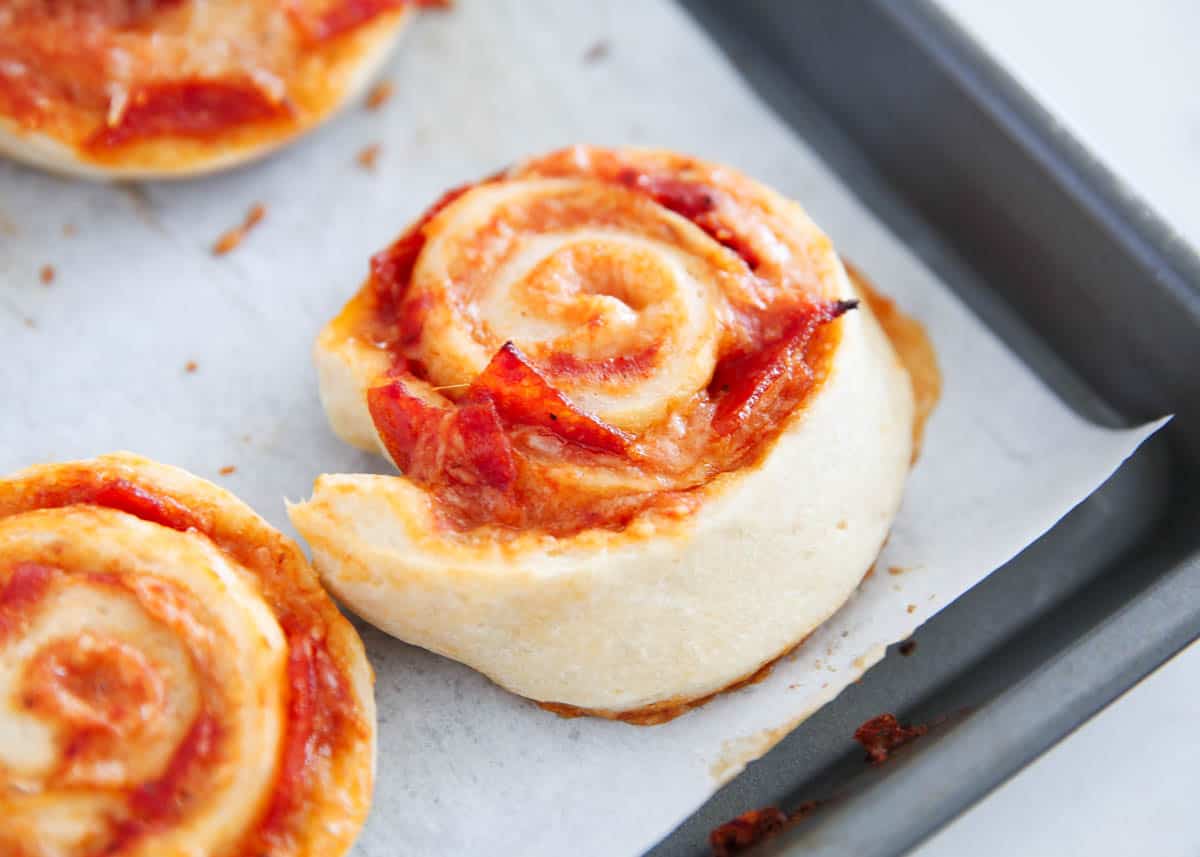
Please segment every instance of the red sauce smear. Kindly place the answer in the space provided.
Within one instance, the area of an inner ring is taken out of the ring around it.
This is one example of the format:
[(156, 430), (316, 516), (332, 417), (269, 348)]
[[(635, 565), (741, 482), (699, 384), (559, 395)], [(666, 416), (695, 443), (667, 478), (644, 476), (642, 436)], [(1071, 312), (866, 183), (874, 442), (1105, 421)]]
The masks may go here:
[(31, 562), (19, 562), (13, 567), (12, 572), (4, 586), (0, 590), (0, 641), (4, 640), (8, 634), (17, 630), (26, 611), (44, 596), (56, 572), (54, 568)]
[(854, 737), (867, 751), (867, 758), (873, 765), (880, 765), (888, 761), (892, 751), (926, 734), (929, 728), (925, 725), (907, 726), (901, 725), (895, 716), (888, 712), (864, 722), (854, 733)]
[(233, 126), (286, 119), (293, 113), (285, 103), (273, 100), (250, 81), (191, 79), (147, 84), (134, 90), (125, 109), (115, 124), (105, 126), (89, 137), (83, 146), (93, 150), (112, 149), (135, 141), (164, 136), (181, 136), (205, 139), (216, 137)]
[(557, 377), (586, 378), (598, 381), (608, 381), (614, 379), (643, 377), (661, 349), (660, 343), (652, 343), (636, 353), (624, 355), (618, 355), (597, 359), (589, 359), (581, 358), (570, 352), (554, 351), (538, 361), (550, 375)]
[(287, 673), (291, 697), (288, 712), (288, 730), (281, 753), (274, 798), (258, 833), (268, 848), (278, 845), (278, 839), (285, 835), (289, 820), (301, 809), (304, 789), (315, 760), (328, 753), (344, 724), (346, 702), (351, 697), (344, 676), (338, 669), (323, 640), (316, 638), (298, 622), (286, 619), (282, 622), (289, 646)]
[(118, 826), (113, 839), (104, 853), (111, 854), (119, 853), (140, 837), (165, 828), (181, 817), (193, 795), (188, 785), (198, 771), (202, 771), (216, 753), (220, 742), (220, 727), (216, 719), (206, 712), (202, 712), (196, 719), (171, 758), (163, 775), (157, 780), (142, 784), (132, 792), (128, 802), (133, 816)]
[(94, 477), (64, 485), (57, 484), (41, 489), (37, 495), (35, 505), (39, 508), (56, 508), (80, 504), (98, 505), (127, 513), (146, 521), (180, 531), (205, 528), (204, 521), (190, 509), (171, 497), (152, 493), (127, 480)]
[(740, 256), (752, 271), (758, 267), (759, 261), (756, 254), (727, 227), (722, 223), (718, 212), (719, 200), (713, 188), (703, 183), (691, 182), (670, 176), (652, 175), (631, 169), (619, 171), (617, 181), (626, 186), (649, 195), (655, 202), (693, 222), (711, 237)]

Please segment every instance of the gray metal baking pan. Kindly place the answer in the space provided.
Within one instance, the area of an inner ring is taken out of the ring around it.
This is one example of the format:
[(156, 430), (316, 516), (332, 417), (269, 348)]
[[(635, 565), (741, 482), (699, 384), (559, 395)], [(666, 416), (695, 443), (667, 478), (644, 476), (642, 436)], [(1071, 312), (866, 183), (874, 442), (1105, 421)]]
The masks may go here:
[[(773, 804), (789, 810), (808, 800), (825, 801), (819, 810), (753, 850), (757, 854), (878, 856), (903, 854), (1057, 742), (1200, 633), (1200, 260), (1137, 200), (1131, 197), (951, 22), (927, 0), (681, 0), (765, 100), (822, 154), (843, 180), (1076, 410), (1102, 425), (1129, 425), (1171, 412), (1177, 416), (1102, 488), (1032, 546), (918, 631), (910, 657), (891, 650), (885, 660), (723, 789), (651, 852), (656, 857), (706, 855), (710, 829), (749, 809)], [(914, 722), (940, 724), (880, 768), (869, 767), (851, 735), (860, 723), (885, 711)]]

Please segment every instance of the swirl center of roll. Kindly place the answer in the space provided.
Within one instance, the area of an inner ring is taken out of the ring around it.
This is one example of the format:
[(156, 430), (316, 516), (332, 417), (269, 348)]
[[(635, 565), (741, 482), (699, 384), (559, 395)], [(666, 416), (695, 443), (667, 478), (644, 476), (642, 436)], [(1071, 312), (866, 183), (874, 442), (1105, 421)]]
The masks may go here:
[(554, 384), (584, 409), (615, 425), (636, 430), (652, 424), (704, 387), (716, 364), (724, 299), (722, 283), (732, 267), (728, 253), (691, 222), (625, 188), (592, 181), (542, 179), (476, 187), (443, 210), (426, 229), (426, 242), (405, 300), (423, 310), (417, 356), (436, 386), (469, 384), (505, 342), (513, 342)]
[(165, 699), (164, 682), (147, 657), (132, 645), (114, 638), (85, 633), (72, 638), (56, 640), (41, 649), (29, 663), (22, 688), (24, 704), (29, 709), (42, 712), (76, 729), (97, 731), (127, 737), (139, 731), (163, 711)]

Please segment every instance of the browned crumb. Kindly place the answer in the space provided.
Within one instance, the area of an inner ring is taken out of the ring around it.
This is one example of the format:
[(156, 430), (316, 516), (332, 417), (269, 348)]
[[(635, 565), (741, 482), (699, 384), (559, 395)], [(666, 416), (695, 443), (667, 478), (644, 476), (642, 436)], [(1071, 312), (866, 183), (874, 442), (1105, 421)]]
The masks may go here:
[(895, 716), (888, 712), (864, 722), (855, 732), (854, 737), (867, 751), (867, 758), (874, 766), (887, 762), (892, 751), (926, 734), (929, 728), (923, 725), (907, 726), (900, 724)]
[(265, 218), (266, 208), (262, 203), (255, 203), (250, 208), (242, 224), (224, 233), (216, 242), (213, 247), (213, 254), (218, 255), (224, 255), (237, 248), (245, 238), (249, 231), (257, 225)]
[(916, 641), (912, 639), (908, 639), (901, 643), (898, 648), (899, 653), (904, 656), (910, 656), (915, 652), (917, 645)]
[(22, 321), (27, 328), (34, 329), (38, 326), (36, 322), (32, 317), (25, 317)]
[(908, 569), (903, 567), (897, 566), (889, 566), (888, 571), (889, 575), (896, 576), (900, 575), (905, 573)]
[(364, 169), (370, 171), (374, 171), (381, 149), (381, 145), (377, 143), (368, 145), (361, 150), (356, 157), (356, 162)]
[(64, 237), (74, 237), (78, 232), (76, 225), (72, 223), (65, 223), (62, 228), (62, 233)]
[(43, 285), (48, 286), (54, 282), (56, 275), (55, 266), (47, 264), (40, 269), (39, 277), (40, 281)]
[(394, 92), (394, 84), (388, 80), (382, 80), (375, 85), (370, 91), (367, 96), (365, 104), (368, 109), (373, 111), (382, 108), (390, 99)]
[(915, 612), (917, 605), (909, 603), (906, 608), (908, 613), (911, 614)]
[(194, 360), (188, 360), (184, 368), (187, 373), (195, 373), (198, 368), (198, 363)]
[(709, 836), (709, 843), (713, 857), (730, 857), (745, 852), (789, 826), (805, 819), (820, 807), (821, 801), (806, 801), (789, 814), (774, 806), (751, 810), (712, 830)]
[(218, 471), (220, 475), (225, 476), (231, 475), (236, 472), (236, 467), (231, 465), (221, 467)]
[(595, 63), (603, 60), (607, 58), (611, 51), (611, 45), (607, 40), (601, 39), (593, 43), (585, 53), (583, 59), (585, 63)]
[(842, 520), (837, 523), (837, 529), (841, 530), (845, 530), (848, 525), (847, 521)]

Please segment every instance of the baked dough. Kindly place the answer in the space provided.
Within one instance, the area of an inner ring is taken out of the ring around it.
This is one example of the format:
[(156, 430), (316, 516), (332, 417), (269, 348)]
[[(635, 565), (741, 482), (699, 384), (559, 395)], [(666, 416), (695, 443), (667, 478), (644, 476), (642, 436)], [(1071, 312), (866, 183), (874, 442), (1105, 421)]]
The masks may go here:
[(16, 0), (0, 11), (0, 153), (49, 170), (95, 178), (124, 179), (184, 177), (231, 167), (263, 155), (316, 126), (361, 91), (381, 65), (408, 16), (409, 0), (111, 0), (104, 2)]
[(289, 508), (326, 586), (361, 616), (395, 636), (473, 666), (501, 685), (558, 711), (658, 723), (747, 678), (801, 641), (845, 602), (876, 558), (899, 506), (913, 451), (914, 401), (909, 377), (866, 304), (849, 311), (859, 297), (832, 245), (797, 204), (728, 168), (665, 151), (579, 147), (531, 160), (447, 197), (375, 260), (366, 285), (319, 337), (315, 348), (322, 400), (334, 430), (349, 444), (389, 455), (405, 476), (325, 475), (317, 479), (312, 500)]
[(324, 593), (299, 549), (226, 491), (185, 472), (126, 453), (91, 460), (33, 467), (0, 481), (0, 853), (9, 857), (122, 857), (187, 854), (195, 857), (333, 857), (347, 852), (368, 812), (374, 765), (374, 681), (359, 637)]

